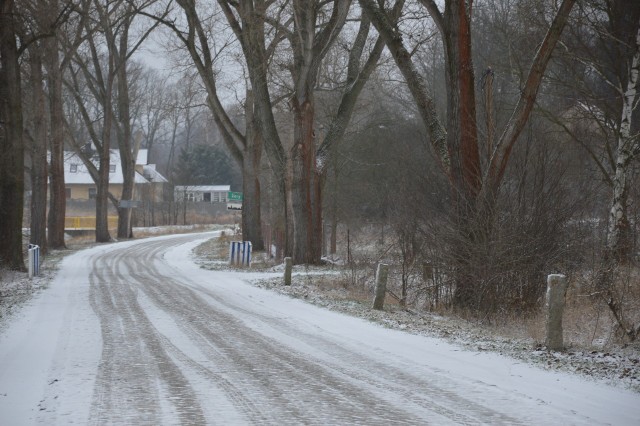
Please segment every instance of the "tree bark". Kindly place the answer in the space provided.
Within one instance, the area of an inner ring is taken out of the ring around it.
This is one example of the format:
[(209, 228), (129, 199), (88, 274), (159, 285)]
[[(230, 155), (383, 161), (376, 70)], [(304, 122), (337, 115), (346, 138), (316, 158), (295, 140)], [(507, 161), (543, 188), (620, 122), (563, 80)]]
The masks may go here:
[(291, 201), (294, 231), (293, 252), (293, 263), (318, 264), (322, 255), (321, 204), (318, 177), (316, 173), (314, 126), (314, 112), (313, 99), (310, 95), (300, 104), (293, 100), (294, 132), (294, 143), (291, 153), (291, 173), (292, 179), (289, 194)]
[[(54, 249), (62, 249), (66, 248), (64, 237), (66, 209), (66, 194), (64, 174), (64, 117), (62, 91), (63, 81), (59, 53), (59, 42), (56, 35), (44, 39), (45, 51), (45, 66), (47, 73), (47, 80), (49, 100), (50, 132), (50, 165), (49, 169), (50, 183), (49, 189), (50, 193), (49, 200), (48, 231), (48, 247)], [(50, 10), (58, 12), (58, 0), (50, 0)]]
[[(316, 142), (315, 121), (315, 108), (314, 89), (316, 85), (320, 66), (326, 54), (344, 25), (351, 1), (338, 1), (333, 2), (330, 18), (324, 26), (317, 30), (317, 10), (308, 8), (303, 2), (293, 2), (294, 26), (289, 38), (293, 51), (293, 65), (290, 69), (294, 85), (294, 89), (289, 103), (293, 114), (293, 146), (290, 152), (291, 186), (286, 196), (291, 198), (291, 212), (293, 216), (293, 263), (317, 264), (321, 262), (323, 241), (322, 222), (322, 188), (330, 148), (342, 137), (361, 87), (344, 93), (340, 113), (334, 120), (334, 124), (330, 130), (334, 132), (333, 138), (327, 140), (321, 154), (320, 161), (316, 161), (318, 150)], [(358, 65), (369, 24), (366, 20), (357, 37), (354, 50), (358, 54), (350, 58), (349, 71), (350, 82), (355, 84), (358, 77), (362, 77), (358, 83), (363, 85), (366, 80)], [(371, 56), (376, 57), (377, 50)]]
[(104, 95), (102, 104), (104, 117), (103, 118), (101, 143), (99, 147), (99, 155), (98, 178), (96, 182), (97, 189), (96, 198), (96, 231), (95, 229), (96, 242), (110, 242), (111, 238), (108, 227), (108, 206), (109, 184), (110, 149), (111, 137), (111, 132), (113, 124), (113, 115), (112, 98), (114, 78), (114, 71), (113, 56), (109, 54), (108, 63), (108, 71), (106, 77), (106, 83), (104, 89)]
[[(119, 148), (123, 178), (123, 184), (121, 200), (129, 201), (133, 200), (135, 187), (135, 167), (138, 149), (132, 143), (131, 118), (130, 110), (129, 87), (127, 68), (127, 54), (129, 50), (128, 41), (128, 31), (131, 20), (131, 16), (126, 16), (120, 40), (118, 51), (112, 53), (116, 61), (117, 77), (117, 97), (119, 130), (118, 134)], [(132, 211), (130, 207), (118, 207), (118, 218), (117, 239), (132, 238), (131, 215)]]
[(46, 234), (47, 222), (46, 216), (47, 210), (47, 188), (48, 184), (47, 149), (47, 138), (45, 98), (46, 98), (43, 85), (42, 58), (41, 46), (37, 43), (33, 43), (29, 49), (29, 56), (31, 100), (30, 124), (31, 134), (31, 190), (30, 243), (39, 246), (43, 256), (47, 251), (47, 238)]
[(262, 233), (261, 214), (261, 204), (260, 167), (263, 147), (262, 134), (260, 130), (260, 123), (254, 112), (254, 103), (251, 91), (247, 91), (245, 110), (246, 129), (245, 136), (245, 145), (242, 157), (243, 191), (242, 224), (243, 241), (251, 241), (253, 251), (260, 251), (264, 250), (264, 242)]
[(16, 34), (17, 25), (16, 21), (15, 6), (13, 0), (0, 0), (0, 122), (2, 126), (0, 130), (0, 242), (0, 266), (11, 269), (25, 271), (22, 247), (22, 228), (24, 193), (24, 156), (21, 89)]
[(459, 208), (473, 207), (481, 186), (481, 168), (478, 145), (478, 135), (476, 111), (475, 86), (474, 82), (475, 78), (472, 60), (471, 25), (472, 3), (464, 0), (449, 0), (445, 4), (443, 42), (445, 47), (447, 90), (447, 144), (451, 163), (450, 172), (450, 178)]

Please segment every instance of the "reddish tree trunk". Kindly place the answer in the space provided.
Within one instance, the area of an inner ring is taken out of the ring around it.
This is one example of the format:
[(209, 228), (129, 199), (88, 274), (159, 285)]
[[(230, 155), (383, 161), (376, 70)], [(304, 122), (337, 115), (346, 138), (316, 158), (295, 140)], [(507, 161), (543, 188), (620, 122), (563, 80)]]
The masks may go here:
[(293, 263), (316, 264), (320, 263), (322, 251), (321, 214), (320, 183), (315, 169), (316, 165), (315, 156), (316, 150), (313, 126), (314, 122), (314, 115), (313, 100), (308, 98), (301, 102), (293, 101), (294, 123), (294, 145), (291, 152), (291, 164), (292, 176), (290, 196), (291, 200), (291, 210), (293, 214)]
[(454, 258), (456, 270), (456, 291), (454, 297), (457, 305), (468, 305), (473, 304), (476, 275), (473, 269), (475, 261), (469, 254), (469, 247), (475, 247), (479, 238), (479, 233), (477, 217), (477, 199), (482, 183), (479, 151), (473, 64), (472, 59), (471, 29), (470, 25), (471, 5), (464, 0), (452, 0), (446, 3), (443, 38), (446, 54), (446, 65), (448, 105), (447, 144), (451, 161), (449, 173), (452, 195), (455, 204), (454, 208), (457, 234), (454, 240)]

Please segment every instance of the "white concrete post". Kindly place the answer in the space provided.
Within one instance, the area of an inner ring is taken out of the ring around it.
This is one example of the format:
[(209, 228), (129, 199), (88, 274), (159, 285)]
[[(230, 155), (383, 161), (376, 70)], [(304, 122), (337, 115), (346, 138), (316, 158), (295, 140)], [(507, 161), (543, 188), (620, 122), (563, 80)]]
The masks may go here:
[(563, 347), (563, 329), (562, 325), (563, 313), (565, 302), (565, 297), (567, 286), (566, 276), (561, 274), (552, 274), (547, 276), (546, 311), (546, 347), (550, 350), (561, 350)]
[(285, 285), (289, 286), (291, 285), (292, 267), (292, 258), (290, 257), (285, 257), (284, 260), (285, 265), (284, 282)]
[(377, 268), (376, 277), (375, 296), (373, 304), (373, 309), (383, 310), (384, 306), (384, 302), (386, 291), (386, 287), (388, 275), (388, 264), (379, 263)]
[(30, 247), (28, 250), (28, 277), (33, 279), (34, 275), (34, 252)]

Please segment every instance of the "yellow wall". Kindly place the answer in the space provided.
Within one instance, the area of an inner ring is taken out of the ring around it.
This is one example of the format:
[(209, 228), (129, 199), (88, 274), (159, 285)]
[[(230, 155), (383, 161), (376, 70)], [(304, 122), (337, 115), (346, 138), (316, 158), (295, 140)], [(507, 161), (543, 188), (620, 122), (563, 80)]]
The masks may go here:
[[(96, 188), (96, 186), (94, 185), (67, 184), (66, 187), (71, 189), (71, 199), (84, 200), (89, 199), (89, 188)], [(117, 199), (121, 199), (122, 188), (122, 184), (109, 184), (109, 190)]]
[[(95, 229), (96, 225), (96, 216), (77, 216), (73, 217), (65, 217), (65, 229)], [(118, 216), (107, 216), (108, 225), (108, 229), (117, 229), (118, 220)]]

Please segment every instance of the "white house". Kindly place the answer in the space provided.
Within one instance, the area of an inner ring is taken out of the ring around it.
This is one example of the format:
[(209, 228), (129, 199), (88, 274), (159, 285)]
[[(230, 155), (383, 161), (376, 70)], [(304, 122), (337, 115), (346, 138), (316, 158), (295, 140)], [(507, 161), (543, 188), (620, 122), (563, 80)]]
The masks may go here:
[[(97, 193), (96, 185), (80, 157), (74, 152), (67, 151), (64, 155), (66, 199), (74, 199), (83, 200), (95, 198)], [(134, 192), (136, 199), (141, 199), (141, 194), (149, 194), (150, 201), (160, 201), (162, 194), (162, 185), (168, 182), (156, 169), (154, 164), (147, 164), (148, 150), (142, 148), (138, 153), (134, 181), (136, 188)], [(109, 191), (120, 200), (124, 183), (119, 150), (111, 150), (109, 172)], [(93, 163), (97, 165), (97, 159)]]
[(174, 191), (174, 200), (177, 201), (185, 200), (193, 202), (208, 202), (213, 203), (217, 202), (224, 203), (228, 202), (228, 193), (230, 190), (230, 185), (189, 185), (187, 186), (175, 186)]

